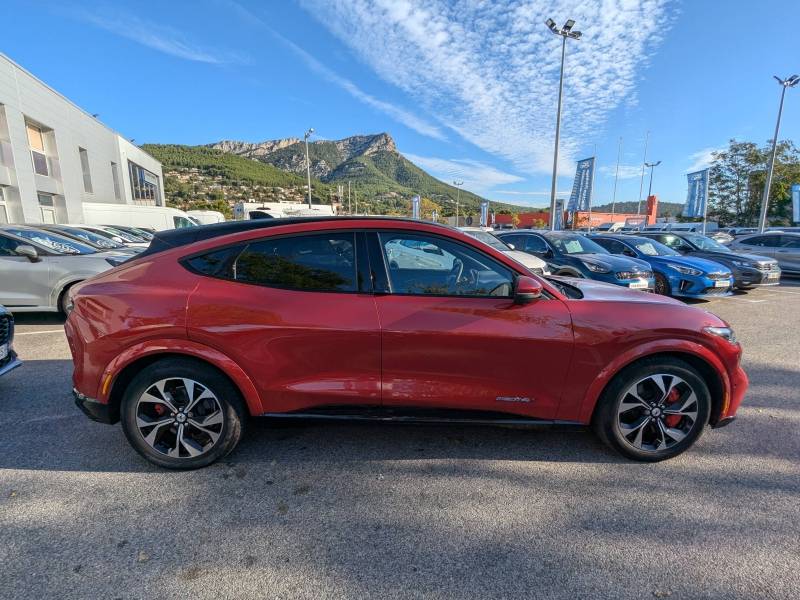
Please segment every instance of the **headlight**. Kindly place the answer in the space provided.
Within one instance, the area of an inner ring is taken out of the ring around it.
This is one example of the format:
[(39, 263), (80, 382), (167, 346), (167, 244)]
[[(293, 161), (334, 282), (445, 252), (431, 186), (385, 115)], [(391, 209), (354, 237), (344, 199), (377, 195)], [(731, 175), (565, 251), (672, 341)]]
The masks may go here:
[(119, 257), (111, 257), (105, 259), (112, 267), (116, 267), (120, 265), (127, 260), (127, 258)]
[(612, 270), (603, 265), (586, 261), (581, 261), (590, 271), (598, 273), (608, 273)]
[(674, 264), (669, 264), (668, 262), (668, 266), (674, 269), (680, 273), (693, 276), (698, 276), (703, 274), (703, 271), (699, 270)]
[(731, 328), (727, 327), (705, 327), (703, 330), (710, 334), (724, 339), (734, 346), (738, 346), (739, 343), (734, 332)]
[(739, 267), (750, 268), (757, 268), (756, 265), (750, 262), (733, 260), (731, 262), (735, 265)]

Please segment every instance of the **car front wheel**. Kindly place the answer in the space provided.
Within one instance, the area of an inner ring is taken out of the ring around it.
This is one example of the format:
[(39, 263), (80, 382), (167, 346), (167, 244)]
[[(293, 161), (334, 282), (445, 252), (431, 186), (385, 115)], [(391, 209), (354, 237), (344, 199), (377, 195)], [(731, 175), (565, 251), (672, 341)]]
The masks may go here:
[(593, 429), (603, 441), (623, 456), (637, 461), (656, 462), (677, 456), (689, 448), (700, 436), (710, 417), (711, 403), (708, 387), (697, 371), (685, 362), (669, 357), (654, 357), (635, 364), (623, 370), (604, 391), (595, 410), (592, 422)]
[(240, 393), (230, 381), (219, 372), (205, 364), (187, 358), (168, 358), (152, 364), (137, 375), (125, 391), (121, 406), (122, 426), (128, 441), (138, 453), (151, 462), (165, 468), (185, 470), (201, 468), (229, 454), (243, 437), (246, 413)]
[(656, 273), (655, 275), (654, 290), (656, 294), (668, 296), (670, 295), (670, 285), (666, 277), (660, 273)]

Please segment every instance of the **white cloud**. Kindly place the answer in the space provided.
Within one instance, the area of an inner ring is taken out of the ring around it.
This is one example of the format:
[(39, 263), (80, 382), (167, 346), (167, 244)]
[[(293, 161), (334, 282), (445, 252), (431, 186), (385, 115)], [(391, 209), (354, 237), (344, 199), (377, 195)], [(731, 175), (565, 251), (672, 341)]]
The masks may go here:
[(495, 185), (512, 183), (525, 180), (523, 178), (512, 174), (506, 173), (484, 163), (468, 159), (458, 159), (450, 160), (418, 156), (413, 154), (404, 153), (404, 156), (416, 165), (429, 172), (439, 179), (449, 184), (456, 180), (464, 182), (464, 188), (473, 191), (483, 191), (491, 189)]
[(692, 154), (687, 157), (687, 160), (692, 161), (692, 165), (685, 170), (686, 173), (695, 172), (706, 168), (710, 166), (713, 160), (713, 152), (717, 152), (725, 149), (725, 145), (720, 147), (713, 147), (704, 149)]
[(482, 149), (513, 162), (520, 171), (545, 173), (551, 170), (561, 48), (560, 40), (543, 25), (548, 17), (573, 18), (584, 35), (580, 41), (568, 41), (562, 152), (563, 161), (573, 160), (603, 124), (610, 110), (633, 99), (638, 73), (647, 63), (648, 53), (668, 25), (667, 0), (606, 0), (602, 2), (563, 0), (535, 3), (525, 0), (462, 0), (454, 3), (446, 0), (300, 0), (301, 5), (353, 50), (358, 57), (384, 79), (407, 92), (440, 121)]
[[(627, 165), (619, 164), (619, 179), (631, 179), (641, 177), (642, 171), (642, 165)], [(614, 178), (616, 175), (616, 165), (612, 165), (610, 166), (604, 166), (597, 168), (598, 172), (604, 174), (606, 178)]]
[(331, 83), (343, 89), (356, 99), (370, 106), (423, 135), (440, 140), (447, 139), (439, 127), (430, 124), (405, 109), (378, 99), (364, 92), (349, 80), (342, 77), (337, 74), (296, 44), (285, 38), (260, 19), (233, 1), (229, 1), (225, 4), (232, 8), (251, 23), (264, 29), (271, 35), (289, 48), (312, 70)]
[(132, 13), (119, 8), (106, 5), (100, 5), (93, 11), (82, 8), (72, 8), (64, 12), (70, 16), (92, 24), (100, 28), (148, 47), (187, 60), (217, 64), (250, 62), (245, 56), (225, 52), (211, 51), (192, 44), (176, 29), (143, 19)]

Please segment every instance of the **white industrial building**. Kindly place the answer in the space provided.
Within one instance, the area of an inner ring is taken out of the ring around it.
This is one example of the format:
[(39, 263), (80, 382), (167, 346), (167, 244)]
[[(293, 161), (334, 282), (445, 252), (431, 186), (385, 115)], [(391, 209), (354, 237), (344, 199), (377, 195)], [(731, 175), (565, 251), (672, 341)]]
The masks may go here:
[(163, 178), (162, 167), (158, 161), (62, 96), (0, 52), (0, 223), (84, 223), (83, 203), (90, 203), (164, 206)]

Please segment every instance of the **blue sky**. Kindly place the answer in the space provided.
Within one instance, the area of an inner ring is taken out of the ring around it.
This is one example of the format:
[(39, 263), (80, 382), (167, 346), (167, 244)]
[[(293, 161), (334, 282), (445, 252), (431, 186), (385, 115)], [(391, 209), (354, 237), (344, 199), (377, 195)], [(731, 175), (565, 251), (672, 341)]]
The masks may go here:
[[(5, 2), (0, 51), (117, 131), (139, 143), (201, 144), (227, 139), (253, 142), (300, 136), (312, 125), (321, 140), (387, 131), (395, 138), (399, 151), (445, 182), (467, 181), (464, 187), (491, 199), (535, 206), (548, 205), (552, 164), (560, 43), (542, 24), (549, 15), (560, 24), (572, 17), (584, 39), (569, 42), (559, 191), (570, 191), (576, 160), (593, 155), (597, 144), (598, 168), (594, 204), (611, 201), (619, 137), (624, 138), (617, 201), (638, 200), (645, 136), (650, 131), (648, 162), (659, 161), (652, 190), (664, 201), (685, 201), (687, 172), (705, 167), (711, 153), (732, 138), (763, 143), (773, 135), (781, 87), (771, 77), (800, 73), (800, 36), (788, 32), (800, 22), (800, 3), (795, 0), (606, 0), (602, 2), (571, 0), (451, 0), (197, 0), (190, 2)], [(781, 137), (800, 142), (800, 88), (788, 91)]]

